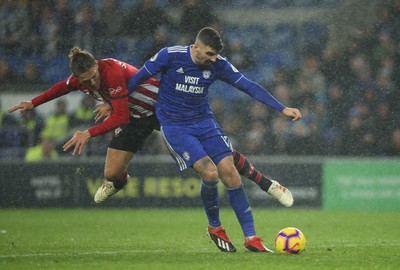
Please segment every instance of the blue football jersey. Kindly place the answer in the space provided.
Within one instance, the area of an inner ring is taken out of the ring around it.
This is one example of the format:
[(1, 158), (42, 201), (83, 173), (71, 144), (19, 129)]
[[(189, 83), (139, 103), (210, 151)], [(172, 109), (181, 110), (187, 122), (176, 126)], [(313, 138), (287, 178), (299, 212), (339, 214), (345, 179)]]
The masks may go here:
[(284, 106), (277, 101), (271, 94), (259, 85), (247, 79), (225, 58), (218, 55), (216, 62), (206, 66), (197, 65), (193, 60), (190, 54), (190, 46), (174, 46), (161, 49), (160, 51), (144, 64), (137, 74), (128, 80), (128, 87), (130, 94), (143, 81), (157, 74), (161, 74), (159, 90), (159, 94), (156, 106), (156, 113), (161, 125), (177, 125), (197, 123), (213, 115), (212, 114), (207, 97), (209, 86), (217, 80), (221, 80), (245, 92), (251, 96), (264, 103), (271, 106), (280, 111), (284, 110)]

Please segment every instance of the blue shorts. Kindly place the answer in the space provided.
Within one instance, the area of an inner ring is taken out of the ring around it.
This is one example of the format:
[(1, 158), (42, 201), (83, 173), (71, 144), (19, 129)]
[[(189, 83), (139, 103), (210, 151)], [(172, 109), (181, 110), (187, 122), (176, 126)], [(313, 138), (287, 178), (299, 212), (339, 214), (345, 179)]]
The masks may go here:
[(216, 165), (224, 158), (232, 155), (232, 146), (227, 136), (224, 135), (222, 130), (213, 118), (209, 118), (198, 123), (190, 125), (174, 126), (161, 126), (161, 131), (165, 142), (170, 152), (171, 156), (175, 159), (179, 171), (182, 171), (189, 167), (193, 166), (194, 163), (205, 156), (209, 156)]

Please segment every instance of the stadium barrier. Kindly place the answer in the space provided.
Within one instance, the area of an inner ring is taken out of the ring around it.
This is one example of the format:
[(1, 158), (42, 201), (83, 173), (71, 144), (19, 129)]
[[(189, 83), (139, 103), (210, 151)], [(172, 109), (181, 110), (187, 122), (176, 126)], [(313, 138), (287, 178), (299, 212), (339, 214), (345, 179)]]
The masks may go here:
[[(0, 207), (93, 207), (93, 198), (94, 194), (103, 181), (104, 161), (81, 161), (65, 161), (36, 163), (4, 162), (0, 163), (0, 177), (1, 181), (0, 202)], [(187, 170), (182, 173), (178, 172), (172, 159), (168, 157), (139, 157), (129, 166), (130, 180), (125, 188), (108, 201), (98, 207), (200, 207), (202, 203), (199, 195), (201, 180), (193, 170)], [(305, 162), (286, 162), (281, 158), (275, 159), (259, 157), (250, 157), (256, 167), (267, 175), (273, 177), (290, 188), (296, 198), (296, 206), (315, 207), (321, 207), (321, 164)], [(260, 189), (256, 184), (243, 178), (245, 187), (252, 206), (267, 207), (278, 206), (277, 202)], [(228, 202), (225, 190), (220, 182), (220, 197), (222, 206), (227, 206)], [(270, 160), (267, 165), (266, 160)]]
[[(295, 207), (323, 208), (329, 210), (400, 210), (400, 160), (393, 160), (371, 159), (372, 160), (342, 159), (271, 157), (259, 157), (249, 157), (255, 166), (266, 175), (277, 179), (291, 190), (295, 199)], [(0, 163), (0, 207), (4, 208), (15, 207), (94, 207), (93, 196), (103, 180), (104, 160), (92, 161), (70, 160), (66, 161), (35, 163), (5, 162)], [(170, 156), (143, 156), (138, 158), (129, 166), (130, 180), (125, 188), (108, 201), (95, 207), (201, 207), (200, 190), (201, 179), (191, 169), (179, 174)], [(282, 207), (252, 182), (242, 177), (249, 199), (254, 207)], [(220, 182), (221, 206), (229, 206), (225, 190)]]

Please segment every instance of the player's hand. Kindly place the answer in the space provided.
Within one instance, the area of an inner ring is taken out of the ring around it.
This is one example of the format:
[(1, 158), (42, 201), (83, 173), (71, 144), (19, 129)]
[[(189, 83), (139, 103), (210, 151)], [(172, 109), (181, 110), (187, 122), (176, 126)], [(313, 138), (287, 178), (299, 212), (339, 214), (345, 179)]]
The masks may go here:
[(34, 107), (31, 101), (24, 101), (17, 104), (15, 105), (9, 109), (8, 110), (9, 113), (11, 113), (17, 110), (21, 110), (19, 111), (22, 112), (28, 110), (34, 109)]
[(107, 103), (103, 103), (101, 104), (97, 104), (96, 106), (97, 108), (92, 112), (96, 114), (94, 118), (95, 122), (97, 123), (100, 119), (104, 118), (104, 121), (111, 115), (112, 111), (112, 107)]
[(297, 108), (291, 108), (287, 107), (281, 112), (285, 115), (292, 118), (292, 121), (296, 121), (302, 119), (302, 116), (300, 112)]
[(68, 150), (70, 148), (74, 146), (75, 146), (73, 151), (72, 154), (73, 155), (77, 154), (75, 153), (81, 154), (85, 145), (89, 140), (91, 138), (90, 134), (87, 129), (86, 131), (83, 132), (77, 131), (73, 136), (68, 142), (64, 144), (63, 149), (64, 152)]

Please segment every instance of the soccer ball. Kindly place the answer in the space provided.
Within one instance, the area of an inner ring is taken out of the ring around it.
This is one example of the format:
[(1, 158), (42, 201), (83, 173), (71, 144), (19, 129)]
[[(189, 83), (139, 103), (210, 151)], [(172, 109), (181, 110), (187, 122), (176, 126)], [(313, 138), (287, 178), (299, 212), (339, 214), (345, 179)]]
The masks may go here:
[(305, 249), (306, 245), (306, 239), (304, 235), (299, 229), (292, 227), (288, 227), (283, 229), (277, 234), (277, 235), (275, 239), (275, 246), (278, 253), (283, 254), (298, 254), (302, 253)]

